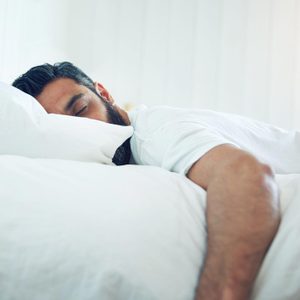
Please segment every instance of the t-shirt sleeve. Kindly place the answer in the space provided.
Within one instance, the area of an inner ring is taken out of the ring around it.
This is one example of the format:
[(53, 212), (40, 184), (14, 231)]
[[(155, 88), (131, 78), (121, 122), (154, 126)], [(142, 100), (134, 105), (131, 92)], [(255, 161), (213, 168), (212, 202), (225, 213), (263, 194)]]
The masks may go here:
[(186, 175), (192, 165), (211, 149), (222, 144), (234, 144), (213, 130), (204, 127), (196, 122), (190, 121), (174, 121), (157, 128), (153, 133), (148, 135), (147, 138), (140, 139), (138, 143), (138, 163), (142, 164), (159, 166), (173, 172), (174, 172)]
[(277, 174), (288, 174), (295, 173), (299, 174), (300, 170), (300, 132), (295, 130), (291, 131), (287, 131), (270, 124), (264, 123), (242, 116), (217, 112), (208, 110), (184, 109), (179, 109), (167, 107), (157, 107), (159, 108), (144, 109), (139, 112), (132, 119), (135, 130), (131, 143), (133, 156), (138, 164), (155, 165), (177, 173), (186, 174), (194, 163), (214, 147), (224, 144), (231, 144), (250, 153), (263, 163), (270, 165)]

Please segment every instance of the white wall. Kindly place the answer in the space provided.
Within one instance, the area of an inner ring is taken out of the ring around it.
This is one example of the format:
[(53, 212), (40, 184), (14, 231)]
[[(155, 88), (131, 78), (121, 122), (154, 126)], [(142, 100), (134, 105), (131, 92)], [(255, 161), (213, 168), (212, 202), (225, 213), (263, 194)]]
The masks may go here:
[(20, 74), (24, 72), (29, 68), (35, 65), (47, 62), (54, 62), (57, 60), (67, 59), (69, 57), (67, 51), (67, 41), (69, 28), (67, 26), (69, 18), (68, 1), (34, 0), (0, 0), (0, 79), (10, 83)]
[(163, 104), (186, 107), (206, 108), (242, 114), (289, 128), (300, 128), (300, 0), (87, 0), (83, 1), (77, 0), (26, 0), (0, 0), (0, 79), (14, 78), (20, 72), (37, 63), (60, 61), (67, 59), (73, 61), (96, 80), (101, 82), (107, 87), (118, 102), (145, 103), (149, 105)]
[(213, 109), (242, 114), (279, 125), (287, 128), (300, 127), (300, 44), (300, 5), (298, 0), (90, 0), (83, 3), (79, 1), (75, 7), (75, 13), (87, 19), (85, 24), (74, 22), (73, 41), (74, 59), (108, 87), (117, 100), (122, 102), (131, 101), (136, 103), (163, 104)]

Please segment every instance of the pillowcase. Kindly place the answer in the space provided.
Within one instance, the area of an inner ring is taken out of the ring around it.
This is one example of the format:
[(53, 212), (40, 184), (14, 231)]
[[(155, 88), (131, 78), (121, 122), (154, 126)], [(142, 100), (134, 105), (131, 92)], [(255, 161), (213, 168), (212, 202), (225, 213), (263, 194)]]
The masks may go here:
[(133, 130), (132, 126), (123, 126), (111, 124), (91, 119), (62, 115), (48, 114), (35, 98), (11, 86), (0, 82), (0, 154), (10, 154), (19, 155), (36, 158), (52, 158), (85, 161), (92, 161), (107, 164), (113, 164), (112, 159), (118, 147), (133, 134)]

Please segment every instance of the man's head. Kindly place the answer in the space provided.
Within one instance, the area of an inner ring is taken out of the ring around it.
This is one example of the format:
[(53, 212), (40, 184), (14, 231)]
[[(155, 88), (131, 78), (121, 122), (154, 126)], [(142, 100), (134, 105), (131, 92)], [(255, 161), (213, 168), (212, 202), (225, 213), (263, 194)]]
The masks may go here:
[[(45, 109), (49, 113), (63, 114), (73, 116), (84, 117), (119, 125), (131, 125), (127, 113), (115, 104), (113, 99), (104, 87), (99, 83), (94, 81), (81, 70), (69, 62), (63, 62), (52, 65), (50, 64), (45, 64), (38, 66), (32, 68), (18, 78), (13, 82), (13, 86), (36, 98)], [(128, 139), (117, 151), (113, 160), (117, 164), (123, 164), (128, 163), (130, 156), (130, 147)]]

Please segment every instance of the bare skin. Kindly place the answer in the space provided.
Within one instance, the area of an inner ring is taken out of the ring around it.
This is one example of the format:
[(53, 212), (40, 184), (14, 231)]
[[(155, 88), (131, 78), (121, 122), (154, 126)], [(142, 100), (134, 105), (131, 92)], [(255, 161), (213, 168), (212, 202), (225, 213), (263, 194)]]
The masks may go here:
[(207, 190), (207, 209), (206, 213), (208, 233), (207, 248), (207, 253), (196, 294), (196, 300), (244, 300), (249, 299), (255, 279), (267, 250), (276, 234), (280, 222), (279, 201), (278, 192), (272, 171), (268, 166), (260, 163), (253, 156), (246, 152), (229, 145), (222, 145), (211, 150), (197, 162), (193, 165), (187, 175), (191, 180)]
[[(269, 166), (261, 163), (249, 153), (229, 145), (222, 145), (212, 149), (192, 166), (187, 175), (188, 178), (207, 191), (207, 209), (206, 213), (208, 230), (207, 253), (200, 277), (195, 298), (197, 300), (245, 300), (249, 299), (256, 276), (267, 250), (276, 234), (280, 221), (278, 194), (277, 188), (272, 171)], [(106, 122), (109, 120), (105, 106), (97, 95), (84, 86), (78, 84), (72, 80), (63, 78), (50, 82), (36, 98), (49, 113), (63, 114), (90, 118)], [(103, 100), (113, 105), (114, 109), (121, 115), (126, 124), (131, 125), (127, 113), (115, 104), (113, 99), (101, 84), (95, 83), (96, 90)]]

